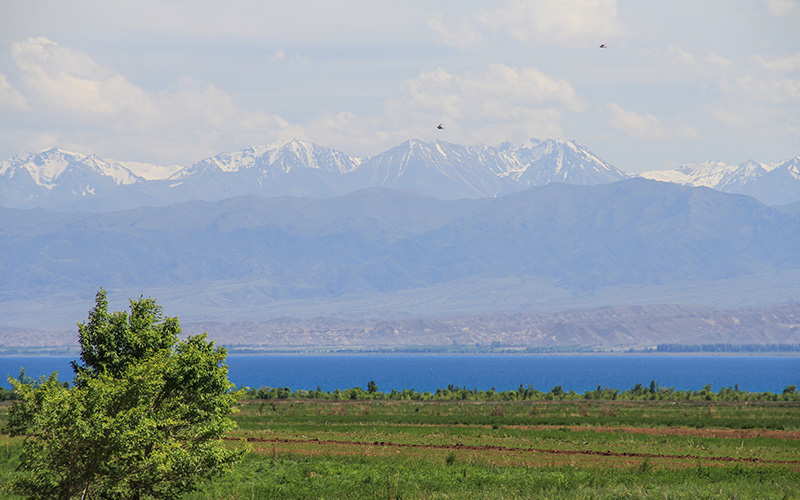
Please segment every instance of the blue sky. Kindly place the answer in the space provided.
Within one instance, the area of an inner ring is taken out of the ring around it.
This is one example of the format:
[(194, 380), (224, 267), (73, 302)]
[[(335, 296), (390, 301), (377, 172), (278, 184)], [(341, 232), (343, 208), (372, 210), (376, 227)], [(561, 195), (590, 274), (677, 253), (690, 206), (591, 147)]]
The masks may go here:
[(605, 160), (626, 171), (639, 172), (713, 160), (736, 164), (752, 159), (772, 164), (800, 154), (800, 3), (795, 0), (718, 0), (661, 2), (652, 0), (364, 1), (139, 1), (135, 2), (0, 0), (0, 159), (53, 146), (119, 160), (188, 165), (216, 153), (293, 138), (313, 142), (357, 156), (373, 155), (411, 138), (469, 144), (523, 143), (528, 137), (578, 139)]

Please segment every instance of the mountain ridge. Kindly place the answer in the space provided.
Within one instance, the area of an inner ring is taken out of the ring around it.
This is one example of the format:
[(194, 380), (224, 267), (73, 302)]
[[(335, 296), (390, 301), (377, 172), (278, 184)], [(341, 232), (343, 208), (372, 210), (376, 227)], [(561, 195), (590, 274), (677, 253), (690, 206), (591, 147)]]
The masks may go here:
[[(109, 160), (51, 149), (36, 154), (20, 155), (0, 163), (0, 203), (9, 208), (45, 207), (68, 211), (105, 211), (146, 206), (158, 206), (197, 199), (212, 201), (249, 194), (271, 197), (283, 195), (322, 198), (338, 196), (364, 188), (383, 186), (415, 191), (442, 199), (495, 197), (535, 186), (556, 182), (590, 185), (613, 182), (634, 176), (615, 168), (575, 141), (531, 139), (518, 147), (506, 142), (497, 146), (463, 146), (442, 141), (427, 142), (412, 139), (373, 157), (356, 158), (336, 150), (294, 140), (247, 148), (210, 157), (181, 169)], [(66, 155), (72, 155), (70, 172), (59, 171), (58, 183), (46, 186), (32, 178), (26, 184), (14, 181), (37, 168), (51, 169)], [(661, 180), (698, 185), (710, 184), (708, 180), (698, 181), (684, 174), (682, 178), (662, 175)], [(768, 179), (755, 192), (763, 200), (775, 182)], [(796, 185), (782, 188), (782, 199), (794, 201)], [(119, 181), (121, 171), (125, 174), (124, 182)]]
[(672, 170), (650, 171), (639, 174), (643, 178), (699, 187), (706, 187), (728, 193), (749, 195), (769, 205), (785, 205), (800, 201), (800, 155), (779, 163), (770, 165), (750, 160), (738, 165), (730, 165), (723, 162), (713, 161), (696, 164), (687, 164)]
[(507, 312), (650, 303), (692, 303), (726, 307), (800, 302), (800, 216), (767, 206), (745, 196), (636, 178), (592, 187), (550, 183), (496, 198), (445, 201), (416, 193), (380, 187), (327, 199), (246, 196), (215, 202), (192, 202), (107, 213), (67, 213), (36, 209), (0, 209), (0, 316), (7, 325), (21, 327), (84, 316), (86, 303), (101, 286), (126, 298), (151, 293), (186, 321), (262, 319), (281, 315), (424, 316), (469, 312)]
[[(112, 160), (52, 148), (35, 153), (22, 153), (0, 163), (0, 204), (10, 208), (42, 207), (70, 211), (105, 211), (146, 206), (157, 206), (196, 199), (212, 201), (249, 194), (271, 197), (283, 195), (323, 198), (338, 196), (364, 188), (383, 186), (415, 191), (443, 199), (494, 197), (553, 182), (590, 185), (612, 182), (638, 176), (618, 170), (575, 141), (530, 139), (518, 147), (506, 142), (498, 145), (464, 146), (437, 140), (430, 142), (412, 139), (371, 157), (357, 158), (337, 150), (296, 140), (282, 141), (263, 146), (252, 146), (236, 151), (218, 154), (182, 168)], [(674, 169), (643, 172), (639, 177), (685, 185), (709, 187), (719, 191), (752, 196), (769, 205), (783, 205), (800, 201), (800, 160), (800, 156), (770, 165), (749, 160), (737, 166), (715, 161), (682, 165)]]

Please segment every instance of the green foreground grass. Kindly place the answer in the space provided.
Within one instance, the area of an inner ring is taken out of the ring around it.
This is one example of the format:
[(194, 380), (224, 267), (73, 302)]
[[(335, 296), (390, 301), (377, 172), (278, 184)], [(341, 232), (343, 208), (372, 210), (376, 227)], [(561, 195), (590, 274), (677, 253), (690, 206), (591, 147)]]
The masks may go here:
[[(625, 498), (692, 499), (704, 498), (763, 499), (800, 498), (800, 407), (796, 403), (648, 402), (449, 402), (321, 401), (292, 399), (277, 401), (244, 401), (235, 418), (240, 427), (230, 435), (230, 446), (245, 446), (250, 450), (229, 475), (211, 481), (186, 499), (572, 499), (620, 499)], [(0, 435), (0, 484), (6, 483), (15, 469), (22, 441)]]
[(548, 467), (497, 466), (456, 460), (423, 460), (416, 458), (393, 458), (358, 456), (342, 457), (329, 455), (306, 457), (291, 454), (262, 456), (251, 453), (231, 476), (208, 486), (190, 498), (230, 499), (234, 498), (339, 499), (416, 499), (427, 498), (472, 499), (527, 499), (532, 498), (555, 499), (610, 499), (629, 498), (690, 499), (713, 498), (797, 498), (798, 484), (797, 473), (784, 468), (760, 469), (738, 466), (728, 468), (700, 467), (678, 470), (663, 469), (654, 470), (640, 464), (625, 468), (583, 467), (566, 466)]

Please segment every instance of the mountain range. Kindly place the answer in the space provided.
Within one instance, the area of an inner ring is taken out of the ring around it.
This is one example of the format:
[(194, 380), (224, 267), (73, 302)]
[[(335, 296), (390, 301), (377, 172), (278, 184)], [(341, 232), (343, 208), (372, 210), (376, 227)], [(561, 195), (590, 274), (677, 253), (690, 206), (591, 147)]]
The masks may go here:
[[(283, 142), (216, 155), (184, 168), (107, 160), (53, 148), (33, 154), (21, 154), (0, 163), (0, 205), (10, 208), (44, 207), (66, 211), (106, 211), (147, 206), (160, 206), (194, 200), (215, 201), (245, 195), (326, 198), (343, 195), (362, 189), (381, 186), (417, 192), (445, 200), (495, 197), (554, 182), (584, 185), (608, 183), (632, 177), (599, 158), (583, 145), (573, 141), (532, 139), (519, 147), (506, 142), (497, 146), (461, 146), (440, 141), (426, 142), (411, 140), (372, 157), (356, 158), (335, 150), (297, 141)], [(646, 172), (641, 177), (687, 185), (708, 187), (725, 192), (750, 195), (772, 206), (800, 201), (800, 160), (799, 156), (778, 165), (768, 165), (750, 161), (737, 166), (714, 162), (682, 166), (674, 170)]]
[[(314, 342), (308, 331), (322, 332), (316, 341), (338, 338), (338, 345), (353, 345), (370, 338), (385, 346), (416, 342), (489, 342), (512, 338), (542, 346), (574, 341), (606, 345), (670, 341), (668, 325), (686, 325), (687, 331), (670, 339), (726, 342), (725, 331), (737, 330), (736, 341), (800, 342), (796, 303), (800, 303), (800, 207), (797, 194), (799, 157), (774, 166), (750, 162), (737, 166), (712, 162), (634, 176), (614, 168), (574, 141), (532, 140), (524, 144), (474, 147), (412, 140), (371, 158), (357, 158), (321, 146), (292, 141), (217, 155), (184, 168), (108, 160), (55, 149), (20, 155), (0, 164), (0, 347), (25, 338), (25, 345), (44, 345), (53, 331), (73, 340), (74, 323), (85, 316), (99, 287), (109, 289), (113, 310), (126, 309), (126, 298), (153, 295), (170, 315), (178, 315), (184, 324), (212, 325), (227, 332), (226, 342), (258, 346), (278, 340), (296, 346)], [(274, 328), (296, 321), (314, 325), (294, 340)], [(453, 327), (467, 324), (482, 331), (455, 335)], [(531, 314), (536, 314), (536, 335), (525, 337)], [(705, 324), (715, 327), (711, 336), (702, 333)], [(630, 306), (648, 306), (630, 316)]]
[(769, 205), (782, 205), (800, 202), (800, 155), (776, 165), (769, 165), (752, 161), (748, 161), (739, 165), (730, 165), (720, 162), (707, 162), (699, 164), (685, 165), (673, 170), (643, 172), (640, 177), (686, 185), (707, 187), (727, 193), (744, 194), (755, 198)]
[(120, 301), (141, 295), (156, 297), (169, 313), (188, 321), (250, 321), (279, 317), (411, 318), (463, 314), (496, 314), (638, 304), (690, 304), (723, 307), (800, 303), (800, 218), (745, 196), (637, 178), (589, 186), (554, 183), (492, 198), (445, 200), (389, 188), (372, 188), (329, 199), (244, 196), (213, 202), (198, 201), (104, 213), (69, 213), (38, 209), (0, 209), (0, 316), (4, 325), (17, 328), (68, 329), (85, 314), (94, 294), (103, 285)]

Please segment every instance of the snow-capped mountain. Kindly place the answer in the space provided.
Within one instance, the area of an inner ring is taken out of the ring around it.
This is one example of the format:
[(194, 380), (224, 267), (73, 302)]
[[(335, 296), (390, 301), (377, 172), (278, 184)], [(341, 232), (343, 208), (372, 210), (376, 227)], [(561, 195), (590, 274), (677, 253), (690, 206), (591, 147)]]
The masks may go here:
[(68, 176), (77, 172), (95, 173), (105, 177), (109, 177), (117, 184), (130, 184), (142, 179), (119, 162), (102, 160), (93, 155), (89, 156), (78, 153), (68, 152), (54, 147), (37, 153), (23, 153), (0, 163), (0, 174), (9, 178), (27, 173), (36, 184), (50, 190), (64, 182), (59, 182), (60, 178)]
[(800, 155), (778, 165), (743, 187), (739, 192), (752, 196), (770, 205), (783, 205), (800, 201)]
[(82, 198), (95, 196), (114, 187), (144, 182), (144, 178), (137, 175), (121, 163), (113, 160), (102, 160), (95, 156), (64, 151), (56, 148), (52, 148), (36, 153), (22, 153), (0, 163), (0, 197), (4, 206), (47, 206)]
[(706, 187), (725, 192), (735, 192), (770, 170), (769, 166), (751, 160), (739, 165), (731, 165), (717, 161), (710, 161), (698, 164), (691, 164), (683, 165), (674, 170), (652, 171), (642, 173), (640, 177), (656, 180), (700, 187)]
[(554, 182), (583, 185), (603, 184), (618, 181), (633, 176), (621, 171), (594, 155), (588, 148), (574, 141), (554, 140), (540, 141), (533, 139), (514, 151), (520, 164), (526, 167), (514, 175), (518, 183), (525, 187), (545, 185)]
[(171, 179), (178, 180), (213, 173), (234, 173), (253, 169), (261, 171), (261, 180), (273, 179), (298, 169), (308, 168), (340, 174), (354, 170), (360, 164), (360, 160), (346, 155), (342, 152), (317, 145), (293, 140), (265, 146), (254, 146), (238, 151), (220, 154), (201, 161), (172, 175)]
[[(496, 146), (465, 146), (439, 141), (429, 142), (411, 140), (370, 158), (360, 159), (336, 150), (295, 140), (247, 148), (210, 157), (185, 168), (109, 160), (53, 148), (33, 154), (21, 154), (0, 163), (0, 206), (12, 208), (49, 207), (72, 211), (101, 211), (150, 205), (156, 206), (192, 200), (214, 201), (244, 195), (326, 198), (342, 195), (361, 189), (381, 186), (417, 192), (444, 200), (493, 197), (555, 182), (582, 185), (604, 184), (634, 177), (608, 164), (576, 141), (531, 139), (518, 147), (507, 142)], [(646, 172), (640, 176), (651, 179), (753, 196), (768, 204), (786, 204), (800, 200), (800, 156), (778, 165), (767, 165), (751, 161), (736, 166), (718, 162), (684, 165), (674, 170)]]
[(800, 155), (777, 165), (769, 165), (750, 160), (739, 165), (730, 165), (723, 162), (710, 161), (698, 164), (688, 164), (672, 170), (642, 172), (641, 177), (665, 182), (669, 182), (698, 187), (707, 187), (724, 192), (752, 196), (769, 205), (787, 204), (800, 200)]
[(560, 182), (585, 185), (608, 183), (631, 177), (599, 159), (586, 148), (576, 142), (555, 140), (540, 141), (533, 139), (518, 148), (506, 143), (496, 147), (486, 146), (469, 147), (438, 141), (427, 143), (417, 140), (411, 140), (365, 161), (355, 174), (362, 176), (363, 187), (384, 186), (420, 192), (443, 199), (491, 197), (553, 182)]
[(355, 189), (348, 186), (345, 176), (360, 166), (360, 160), (336, 150), (293, 140), (264, 146), (253, 146), (238, 151), (220, 154), (203, 160), (179, 171), (170, 177), (168, 198), (180, 201), (195, 199), (214, 201), (241, 195), (286, 196), (325, 198), (347, 193)]
[(419, 140), (410, 140), (387, 151), (365, 160), (362, 165), (354, 174), (360, 187), (382, 186), (418, 192), (444, 199), (489, 197), (496, 196), (503, 186), (503, 176), (515, 165), (515, 158), (505, 154), (500, 154), (488, 147), (476, 148), (440, 142), (427, 143)]

